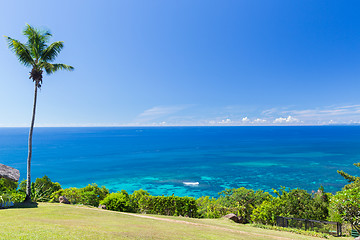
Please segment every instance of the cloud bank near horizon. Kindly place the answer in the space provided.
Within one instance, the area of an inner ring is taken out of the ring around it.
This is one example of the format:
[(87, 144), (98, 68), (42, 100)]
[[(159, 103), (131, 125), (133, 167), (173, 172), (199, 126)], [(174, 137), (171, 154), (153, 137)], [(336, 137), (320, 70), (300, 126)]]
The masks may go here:
[[(346, 125), (351, 124), (360, 124), (360, 105), (355, 105), (332, 106), (327, 106), (310, 109), (298, 109), (293, 107), (271, 108), (260, 111), (258, 110), (254, 111), (248, 110), (241, 111), (241, 107), (237, 108), (233, 106), (218, 109), (219, 114), (213, 112), (211, 117), (205, 117), (206, 113), (198, 114), (194, 112), (189, 113), (185, 111), (188, 107), (182, 106), (178, 106), (154, 107), (147, 110), (137, 116), (134, 125), (170, 126), (252, 126), (275, 126), (298, 125), (325, 125), (342, 124)], [(178, 113), (181, 111), (185, 113), (182, 115)]]
[[(96, 122), (78, 123), (46, 123), (40, 122), (36, 124), (36, 127), (97, 127), (106, 126), (110, 127), (123, 126), (284, 126), (329, 125), (360, 125), (360, 105), (354, 104), (355, 105), (329, 106), (305, 109), (301, 109), (293, 107), (271, 108), (263, 110), (256, 108), (245, 108), (233, 106), (205, 109), (198, 105), (155, 106), (144, 110), (134, 117), (133, 121), (129, 122), (110, 122), (100, 123)], [(20, 124), (6, 125), (0, 123), (0, 127), (29, 127), (26, 123)]]

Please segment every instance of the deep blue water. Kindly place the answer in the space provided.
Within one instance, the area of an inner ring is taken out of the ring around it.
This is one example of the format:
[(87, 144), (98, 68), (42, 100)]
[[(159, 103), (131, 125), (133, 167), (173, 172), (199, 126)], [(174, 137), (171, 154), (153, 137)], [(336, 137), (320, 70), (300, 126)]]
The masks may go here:
[[(217, 196), (217, 193), (227, 188), (243, 187), (270, 191), (281, 186), (293, 188), (299, 187), (309, 191), (317, 190), (322, 184), (329, 193), (340, 190), (347, 182), (335, 171), (340, 169), (354, 175), (360, 172), (352, 163), (360, 162), (360, 126), (316, 126), (312, 127), (130, 127), (108, 128), (35, 128), (33, 142), (32, 179), (46, 175), (64, 187), (82, 187), (90, 183), (107, 186), (112, 192), (124, 189), (130, 193), (140, 188), (148, 190), (151, 194), (156, 195), (200, 196), (204, 195)], [(20, 169), (21, 179), (26, 178), (26, 165), (28, 128), (0, 128), (0, 163)], [(199, 182), (198, 186), (187, 186), (182, 182)]]

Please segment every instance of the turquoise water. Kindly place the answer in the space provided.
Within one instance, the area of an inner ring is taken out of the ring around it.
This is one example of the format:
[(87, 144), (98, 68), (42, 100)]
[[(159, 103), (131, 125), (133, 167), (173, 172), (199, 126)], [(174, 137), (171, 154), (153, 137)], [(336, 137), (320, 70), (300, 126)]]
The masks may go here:
[[(352, 164), (360, 161), (360, 126), (320, 126), (316, 127), (140, 127), (106, 128), (35, 128), (34, 133), (32, 171), (33, 180), (47, 174), (53, 181), (57, 181), (64, 187), (82, 187), (90, 183), (107, 186), (112, 192), (124, 189), (130, 192), (142, 188), (154, 195), (172, 195), (198, 197), (204, 195), (217, 196), (217, 193), (227, 188), (243, 187), (270, 191), (281, 186), (293, 188), (299, 187), (310, 191), (317, 190), (322, 184), (329, 193), (340, 190), (346, 182), (336, 171), (341, 169), (352, 174), (360, 173)], [(0, 128), (0, 163), (20, 169), (22, 179), (26, 177), (27, 137), (28, 128)], [(198, 182), (198, 185), (185, 185), (184, 182)]]

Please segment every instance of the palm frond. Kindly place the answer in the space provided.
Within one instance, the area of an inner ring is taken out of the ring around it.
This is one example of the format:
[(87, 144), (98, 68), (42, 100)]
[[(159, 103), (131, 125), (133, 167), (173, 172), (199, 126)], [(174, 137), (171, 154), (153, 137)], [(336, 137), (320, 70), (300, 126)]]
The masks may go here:
[(74, 67), (70, 66), (71, 65), (61, 64), (53, 64), (46, 62), (41, 62), (41, 67), (44, 68), (47, 74), (51, 74), (59, 70), (66, 70), (70, 71), (74, 70)]
[(55, 59), (62, 49), (64, 45), (63, 46), (63, 41), (58, 41), (53, 43), (44, 50), (41, 55), (40, 58), (42, 61), (47, 62), (55, 60)]
[(35, 64), (35, 62), (30, 53), (30, 51), (26, 45), (20, 42), (19, 41), (6, 36), (5, 36), (7, 43), (8, 41), (8, 46), (15, 54), (18, 58), (20, 62), (26, 66), (34, 66)]
[(48, 42), (51, 35), (52, 34), (48, 31), (42, 31), (32, 27), (28, 24), (27, 24), (23, 32), (24, 35), (28, 37), (27, 45), (33, 58), (38, 59), (39, 59), (41, 54), (47, 46), (46, 42)]

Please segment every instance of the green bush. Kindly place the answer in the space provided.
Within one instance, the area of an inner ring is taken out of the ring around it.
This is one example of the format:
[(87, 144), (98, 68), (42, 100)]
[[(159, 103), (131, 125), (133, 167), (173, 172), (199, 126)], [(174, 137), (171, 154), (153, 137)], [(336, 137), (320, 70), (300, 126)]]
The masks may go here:
[(102, 200), (109, 194), (109, 190), (105, 187), (103, 185), (100, 189), (97, 184), (93, 183), (94, 184), (90, 184), (83, 188), (73, 188), (61, 189), (55, 192), (51, 195), (51, 202), (59, 202), (59, 198), (60, 196), (64, 196), (73, 204), (81, 204), (94, 206), (98, 206), (101, 200)]
[(191, 197), (163, 196), (151, 196), (147, 191), (140, 189), (141, 190), (134, 191), (134, 193), (130, 195), (124, 190), (120, 192), (114, 193), (109, 194), (100, 204), (106, 205), (106, 208), (110, 210), (126, 212), (139, 212), (144, 213), (166, 215), (176, 216), (180, 216), (197, 217), (197, 209), (196, 200)]
[(8, 204), (6, 203), (11, 202), (15, 203), (18, 202), (22, 202), (25, 198), (25, 193), (23, 193), (19, 191), (16, 190), (18, 186), (18, 183), (4, 178), (0, 178), (0, 204), (3, 205)]
[(19, 203), (24, 201), (26, 196), (25, 192), (21, 191), (17, 190), (19, 191), (14, 191), (10, 193), (11, 197), (11, 201), (15, 203)]
[(277, 216), (282, 216), (281, 205), (281, 201), (279, 198), (273, 197), (269, 200), (266, 200), (259, 206), (255, 209), (254, 210), (251, 216), (251, 220), (256, 223), (268, 225), (275, 225)]
[(112, 193), (106, 196), (99, 204), (106, 205), (106, 209), (115, 211), (128, 212), (135, 212), (135, 210), (132, 203), (129, 195), (125, 190), (123, 190), (120, 192)]
[(341, 191), (337, 192), (330, 200), (330, 213), (331, 213), (330, 217), (333, 221), (346, 222), (350, 223), (353, 228), (360, 232), (360, 188), (352, 188)]
[(255, 191), (251, 189), (247, 189), (243, 187), (236, 189), (227, 189), (219, 193), (220, 197), (218, 199), (207, 197), (209, 196), (200, 197), (197, 201), (198, 213), (200, 217), (213, 218), (217, 218), (225, 215), (231, 213), (233, 213), (240, 217), (242, 223), (246, 223), (250, 222), (252, 213), (255, 208), (259, 206), (262, 202), (271, 198), (271, 196), (269, 193), (261, 191)]
[(202, 196), (196, 200), (197, 206), (198, 215), (199, 217), (210, 218), (218, 218), (224, 216), (226, 211), (220, 204), (219, 201), (218, 202), (216, 198), (211, 198), (208, 196)]
[(269, 200), (265, 201), (253, 211), (253, 213), (251, 217), (252, 221), (257, 223), (274, 225), (276, 220), (276, 216), (290, 217), (306, 219), (321, 220), (325, 220), (328, 218), (329, 194), (325, 193), (321, 189), (313, 195), (304, 190), (300, 189), (295, 189), (287, 191), (283, 187), (280, 191), (274, 190), (276, 197), (271, 197)]
[[(41, 178), (37, 178), (31, 185), (31, 197), (32, 201), (37, 202), (47, 202), (51, 200), (51, 195), (55, 192), (61, 189), (61, 185), (60, 184), (56, 182), (52, 182), (50, 178), (46, 176), (45, 176)], [(20, 183), (19, 188), (19, 190), (25, 193), (26, 191), (26, 180), (24, 180)]]
[(133, 192), (134, 193), (130, 195), (130, 202), (132, 209), (136, 212), (145, 213), (145, 209), (140, 208), (146, 205), (146, 201), (145, 197), (151, 195), (145, 190), (141, 189)]
[(196, 200), (192, 197), (188, 197), (166, 196), (152, 196), (144, 196), (139, 204), (139, 208), (145, 213), (165, 215), (174, 216), (180, 216), (197, 217), (197, 207)]
[(15, 191), (16, 191), (17, 187), (18, 187), (18, 183), (4, 178), (0, 178), (0, 193), (9, 193)]
[(272, 196), (269, 193), (261, 191), (255, 191), (251, 189), (247, 189), (243, 187), (236, 189), (226, 189), (225, 191), (219, 192), (220, 196), (218, 200), (220, 205), (225, 208), (225, 213), (222, 213), (225, 215), (229, 213), (233, 213), (237, 214), (237, 216), (241, 218), (242, 223), (246, 223), (250, 222), (253, 209), (260, 205), (263, 201), (268, 199)]

